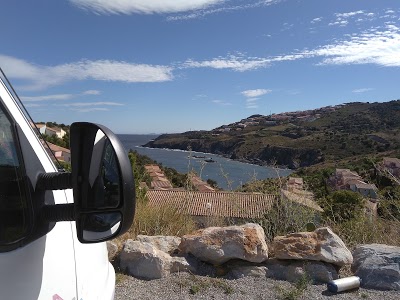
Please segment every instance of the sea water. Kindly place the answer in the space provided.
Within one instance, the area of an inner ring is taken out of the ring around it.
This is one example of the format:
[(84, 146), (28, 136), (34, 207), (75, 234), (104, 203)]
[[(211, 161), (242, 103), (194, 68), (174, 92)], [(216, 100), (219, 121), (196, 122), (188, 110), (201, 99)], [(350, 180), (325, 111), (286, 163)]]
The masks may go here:
[[(158, 136), (156, 135), (146, 135), (122, 134), (118, 136), (127, 151), (131, 149), (136, 151), (140, 154), (145, 155), (156, 161), (164, 166), (176, 169), (179, 173), (186, 173), (193, 170), (205, 181), (209, 179), (216, 181), (219, 187), (225, 190), (234, 190), (250, 180), (259, 179), (275, 178), (279, 176), (284, 177), (289, 175), (292, 171), (288, 169), (282, 169), (245, 163), (228, 159), (218, 155), (189, 151), (141, 147), (145, 144)], [(210, 159), (215, 162), (206, 162), (205, 160)], [(196, 158), (197, 155), (205, 158)]]

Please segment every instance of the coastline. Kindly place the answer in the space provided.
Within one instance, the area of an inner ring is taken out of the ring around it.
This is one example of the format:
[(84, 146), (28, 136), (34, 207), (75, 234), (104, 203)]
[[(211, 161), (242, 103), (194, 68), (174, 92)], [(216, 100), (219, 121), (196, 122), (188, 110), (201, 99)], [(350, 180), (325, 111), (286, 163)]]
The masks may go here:
[(135, 146), (139, 148), (156, 149), (160, 149), (170, 151), (174, 151), (192, 153), (208, 155), (216, 155), (214, 156), (222, 157), (228, 160), (234, 161), (250, 165), (265, 167), (277, 169), (281, 170), (294, 171), (294, 170), (289, 168), (286, 166), (273, 165), (269, 165), (265, 162), (259, 159), (245, 159), (243, 158), (235, 159), (230, 156), (226, 154), (213, 153), (196, 151), (190, 150), (185, 150), (173, 148), (157, 147), (152, 147), (144, 145), (139, 145), (141, 146)]

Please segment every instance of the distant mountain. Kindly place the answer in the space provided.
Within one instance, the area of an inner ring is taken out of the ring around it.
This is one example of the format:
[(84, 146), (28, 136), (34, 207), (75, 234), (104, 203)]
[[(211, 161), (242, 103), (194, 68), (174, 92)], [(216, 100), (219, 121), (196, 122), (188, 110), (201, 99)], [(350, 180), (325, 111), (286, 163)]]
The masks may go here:
[(255, 115), (231, 124), (221, 126), (210, 131), (192, 131), (179, 134), (165, 134), (144, 145), (149, 147), (179, 149), (206, 152), (223, 155), (230, 158), (255, 163), (260, 165), (271, 164), (293, 168), (308, 166), (327, 161), (337, 161), (348, 158), (381, 153), (386, 153), (394, 156), (400, 154), (400, 100), (381, 103), (364, 103), (358, 102), (320, 108), (313, 110), (282, 113), (267, 116)]

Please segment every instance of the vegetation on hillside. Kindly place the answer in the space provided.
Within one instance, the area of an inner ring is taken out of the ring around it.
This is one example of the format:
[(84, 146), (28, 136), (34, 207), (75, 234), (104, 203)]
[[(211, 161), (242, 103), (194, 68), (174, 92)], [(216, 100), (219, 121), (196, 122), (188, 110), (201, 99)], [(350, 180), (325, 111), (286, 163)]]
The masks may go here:
[(147, 186), (150, 186), (151, 182), (151, 178), (150, 177), (145, 170), (145, 165), (158, 165), (163, 172), (174, 187), (183, 187), (187, 186), (187, 175), (179, 172), (172, 168), (166, 167), (154, 160), (145, 155), (140, 154), (136, 151), (131, 149), (128, 153), (128, 156), (131, 162), (133, 168), (136, 185), (138, 189), (140, 182), (146, 182)]
[(295, 169), (322, 163), (331, 163), (346, 159), (351, 159), (367, 155), (400, 156), (400, 100), (381, 103), (349, 103), (334, 107), (323, 108), (311, 111), (287, 113), (276, 115), (266, 116), (256, 115), (232, 124), (222, 126), (211, 131), (193, 131), (180, 134), (169, 134), (161, 136), (151, 143), (151, 147), (162, 147), (184, 149), (190, 148), (196, 151), (208, 152), (225, 155), (233, 159), (245, 160), (262, 165), (274, 162), (278, 165), (283, 165)]
[(62, 124), (64, 123), (59, 124), (55, 122), (40, 122), (37, 124), (44, 124), (49, 127), (52, 128), (59, 128), (63, 129), (66, 133), (63, 138), (60, 138), (55, 135), (51, 136), (47, 135), (42, 135), (44, 140), (45, 140), (51, 143), (59, 146), (65, 148), (69, 149), (70, 147), (70, 126), (68, 125)]
[[(245, 184), (235, 192), (254, 192), (278, 195), (278, 199), (268, 214), (259, 219), (250, 221), (257, 222), (263, 226), (267, 238), (270, 242), (275, 236), (312, 228), (311, 224), (318, 226), (328, 226), (343, 239), (347, 246), (351, 248), (358, 244), (373, 243), (381, 243), (400, 246), (400, 183), (383, 172), (378, 166), (384, 156), (400, 157), (400, 100), (383, 103), (350, 103), (322, 113), (318, 117), (308, 121), (295, 119), (286, 120), (281, 122), (266, 122), (240, 128), (238, 124), (229, 124), (231, 130), (189, 132), (182, 134), (166, 135), (155, 141), (152, 146), (172, 147), (224, 154), (237, 159), (249, 160), (263, 164), (269, 159), (279, 165), (279, 157), (266, 157), (267, 154), (280, 153), (281, 157), (288, 155), (297, 171), (292, 175), (304, 178), (306, 190), (313, 192), (315, 201), (325, 210), (322, 214), (317, 214), (312, 210), (296, 205), (279, 197), (281, 189), (285, 183), (285, 178), (254, 180)], [(139, 208), (134, 228), (134, 233), (165, 234), (182, 234), (194, 228), (194, 224), (189, 216), (183, 216), (171, 207), (165, 207), (155, 211), (149, 211), (144, 204), (146, 200), (138, 203)], [(353, 191), (336, 191), (329, 183), (329, 178), (337, 168), (346, 168), (357, 172), (366, 182), (375, 184), (379, 189), (377, 217), (366, 212), (365, 205), (366, 200)], [(170, 180), (176, 186), (185, 186), (187, 177), (167, 168), (163, 168)], [(144, 173), (140, 166), (145, 160), (137, 157), (138, 153), (130, 152), (130, 158), (138, 180), (144, 180), (140, 176)], [(220, 220), (215, 220), (215, 224), (222, 225)], [(301, 148), (303, 152), (292, 150)], [(259, 115), (251, 117), (264, 117)]]

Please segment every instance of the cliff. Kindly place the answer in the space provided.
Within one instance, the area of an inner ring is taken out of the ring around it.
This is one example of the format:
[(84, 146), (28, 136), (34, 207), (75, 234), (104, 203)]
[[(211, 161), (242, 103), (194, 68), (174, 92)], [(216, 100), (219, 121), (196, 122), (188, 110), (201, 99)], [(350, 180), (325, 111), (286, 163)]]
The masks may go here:
[(221, 155), (228, 158), (260, 165), (271, 165), (284, 166), (293, 169), (300, 167), (304, 167), (316, 164), (324, 160), (321, 150), (317, 149), (295, 148), (279, 146), (267, 145), (263, 147), (252, 147), (249, 143), (240, 138), (220, 139), (186, 138), (184, 137), (179, 138), (175, 135), (163, 135), (145, 145), (145, 147), (190, 150), (198, 152), (211, 153)]
[(254, 115), (234, 123), (221, 126), (210, 131), (192, 131), (179, 134), (169, 134), (161, 135), (155, 140), (143, 146), (149, 147), (188, 150), (217, 154), (233, 159), (263, 165), (272, 165), (285, 166), (290, 168), (305, 167), (324, 162), (337, 162), (346, 159), (354, 159), (377, 154), (395, 156), (400, 155), (400, 100), (381, 103), (364, 103), (358, 102), (326, 107), (305, 111), (290, 112), (266, 116)]

